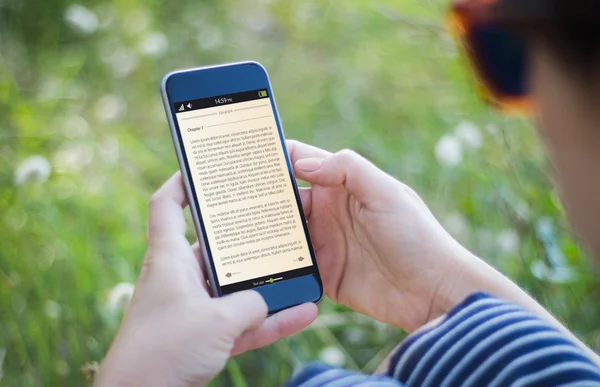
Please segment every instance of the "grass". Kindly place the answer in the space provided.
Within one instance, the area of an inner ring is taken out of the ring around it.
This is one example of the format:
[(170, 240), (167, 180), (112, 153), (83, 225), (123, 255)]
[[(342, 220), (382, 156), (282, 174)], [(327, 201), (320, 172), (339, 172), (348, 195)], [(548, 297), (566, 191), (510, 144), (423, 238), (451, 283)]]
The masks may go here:
[[(109, 291), (120, 282), (134, 283), (145, 251), (148, 197), (177, 167), (158, 91), (159, 80), (171, 69), (232, 61), (259, 60), (269, 71), (287, 136), (331, 150), (353, 148), (393, 175), (415, 188), (459, 240), (522, 285), (595, 349), (600, 349), (598, 280), (568, 226), (546, 170), (546, 159), (534, 131), (526, 120), (501, 117), (479, 103), (464, 64), (442, 21), (447, 2), (439, 0), (356, 1), (191, 1), (139, 0), (87, 1), (78, 8), (65, 0), (8, 1), (0, 5), (0, 343), (4, 351), (3, 386), (49, 386), (85, 384), (79, 368), (89, 361), (102, 361), (121, 316), (107, 305)], [(400, 330), (370, 321), (326, 300), (320, 307), (321, 321), (305, 332), (266, 348), (233, 359), (212, 386), (280, 386), (298, 366), (324, 355), (323, 349), (338, 348), (344, 366), (370, 373), (404, 335)], [(53, 172), (44, 183), (15, 184), (15, 172), (23, 160), (38, 154), (49, 160)], [(442, 162), (435, 155), (442, 136), (450, 136), (451, 151), (461, 147), (460, 161)], [(471, 122), (481, 136), (481, 146), (458, 140), (454, 130), (463, 122)], [(546, 279), (531, 267), (542, 267), (551, 273), (560, 267), (570, 267), (575, 275), (567, 282)], [(540, 238), (540, 224), (549, 225), (551, 233)]]

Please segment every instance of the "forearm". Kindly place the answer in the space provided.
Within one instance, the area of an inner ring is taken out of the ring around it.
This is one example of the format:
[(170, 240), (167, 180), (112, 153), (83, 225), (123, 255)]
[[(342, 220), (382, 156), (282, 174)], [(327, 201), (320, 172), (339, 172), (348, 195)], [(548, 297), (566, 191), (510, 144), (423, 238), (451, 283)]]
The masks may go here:
[(132, 357), (121, 357), (115, 354), (109, 354), (102, 364), (99, 372), (95, 380), (94, 387), (121, 387), (150, 386), (167, 386), (170, 382), (162, 374), (159, 367), (140, 367), (140, 363), (144, 361), (145, 354), (138, 354)]
[[(151, 337), (143, 331), (143, 326), (135, 326), (133, 330), (122, 326), (117, 335), (107, 355), (103, 361), (93, 387), (131, 387), (144, 386), (151, 387), (155, 386), (184, 387), (190, 384), (185, 383), (171, 371), (178, 366), (171, 363), (175, 357), (166, 349), (162, 347), (156, 337)], [(157, 343), (142, 347), (134, 343)], [(209, 378), (201, 383), (193, 384), (197, 386), (207, 385)], [(182, 369), (182, 375), (187, 371)]]
[(558, 329), (568, 336), (581, 347), (600, 365), (600, 357), (582, 342), (534, 299), (513, 282), (482, 260), (470, 254), (457, 272), (459, 274), (448, 281), (448, 286), (439, 295), (443, 310), (449, 311), (469, 295), (475, 292), (485, 292), (505, 300), (513, 302), (524, 307), (544, 319), (552, 323)]
[[(116, 358), (114, 357), (105, 359), (95, 380), (94, 387), (109, 387), (166, 386), (180, 387), (188, 385), (178, 378), (173, 377), (158, 364), (154, 364), (150, 366), (140, 366), (140, 364), (148, 354), (139, 353), (131, 357)], [(193, 385), (196, 386), (203, 386), (207, 384), (209, 380), (205, 380)], [(166, 363), (170, 359), (165, 359)]]

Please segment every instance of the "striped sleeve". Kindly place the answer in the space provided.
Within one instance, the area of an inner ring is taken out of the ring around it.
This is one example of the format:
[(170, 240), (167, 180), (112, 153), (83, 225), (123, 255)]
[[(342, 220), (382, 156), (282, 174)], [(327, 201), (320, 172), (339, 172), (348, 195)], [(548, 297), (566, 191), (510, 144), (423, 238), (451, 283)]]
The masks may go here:
[(369, 386), (376, 387), (421, 386), (425, 387), (454, 386), (507, 386), (532, 387), (541, 386), (600, 387), (600, 369), (588, 355), (565, 335), (549, 323), (521, 307), (482, 293), (472, 295), (449, 313), (442, 323), (428, 330), (421, 331), (408, 337), (391, 359), (387, 375), (377, 376), (360, 374), (319, 364), (313, 364), (305, 368), (290, 382), (289, 387), (332, 387)]
[(334, 368), (322, 363), (313, 363), (303, 369), (288, 383), (287, 387), (354, 387), (358, 386), (363, 387), (402, 387), (402, 385), (393, 379), (383, 375), (370, 375), (362, 374), (338, 368)]
[(441, 324), (429, 330), (410, 336), (393, 357), (387, 374), (407, 386), (591, 386), (600, 386), (600, 369), (585, 352), (549, 323), (518, 306), (482, 293), (478, 293), (469, 297), (451, 312)]

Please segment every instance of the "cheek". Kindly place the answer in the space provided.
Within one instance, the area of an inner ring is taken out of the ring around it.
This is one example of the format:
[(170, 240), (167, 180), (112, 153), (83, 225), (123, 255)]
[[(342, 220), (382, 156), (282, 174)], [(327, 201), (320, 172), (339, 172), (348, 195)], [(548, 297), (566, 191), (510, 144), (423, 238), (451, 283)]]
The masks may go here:
[(545, 145), (559, 188), (559, 192), (571, 224), (588, 243), (596, 253), (600, 253), (600, 239), (596, 230), (600, 213), (600, 181), (597, 177), (597, 165), (600, 165), (600, 118), (597, 110), (590, 107), (589, 94), (584, 93), (586, 86), (569, 77), (566, 70), (555, 62), (554, 58), (539, 47), (533, 50), (531, 72), (531, 93), (536, 103), (536, 121), (541, 138)]
[(561, 143), (569, 132), (573, 123), (569, 117), (578, 110), (573, 97), (572, 83), (564, 77), (564, 73), (551, 56), (541, 47), (533, 45), (531, 49), (531, 59), (529, 75), (529, 90), (534, 102), (534, 117), (539, 132), (546, 144), (552, 146)]

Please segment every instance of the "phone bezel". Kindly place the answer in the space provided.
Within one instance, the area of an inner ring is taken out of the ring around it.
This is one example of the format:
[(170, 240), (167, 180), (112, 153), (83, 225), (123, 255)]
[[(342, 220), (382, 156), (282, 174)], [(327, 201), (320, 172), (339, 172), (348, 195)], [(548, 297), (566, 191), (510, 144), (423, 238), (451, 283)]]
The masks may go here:
[[(173, 103), (181, 101), (212, 97), (246, 91), (266, 88), (268, 91), (288, 169), (293, 186), (296, 200), (302, 221), (314, 269), (314, 275), (318, 289), (318, 297), (301, 301), (318, 303), (323, 296), (323, 287), (317, 262), (301, 202), (293, 169), (285, 143), (285, 137), (268, 74), (265, 68), (259, 62), (243, 62), (189, 69), (171, 72), (164, 77), (161, 86), (161, 93), (177, 157), (181, 171), (190, 207), (207, 273), (211, 292), (214, 297), (221, 297), (222, 293), (206, 235), (202, 216), (190, 172), (176, 118), (176, 113), (173, 108)], [(296, 300), (288, 305), (269, 310), (270, 314), (301, 303)], [(268, 286), (273, 287), (287, 283), (303, 276), (276, 283), (255, 288), (260, 293), (261, 288)], [(176, 78), (178, 86), (169, 86)], [(302, 292), (308, 289), (290, 289)], [(309, 288), (306, 294), (310, 294)]]

